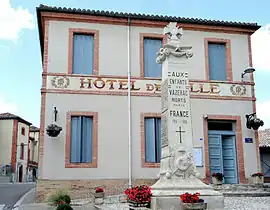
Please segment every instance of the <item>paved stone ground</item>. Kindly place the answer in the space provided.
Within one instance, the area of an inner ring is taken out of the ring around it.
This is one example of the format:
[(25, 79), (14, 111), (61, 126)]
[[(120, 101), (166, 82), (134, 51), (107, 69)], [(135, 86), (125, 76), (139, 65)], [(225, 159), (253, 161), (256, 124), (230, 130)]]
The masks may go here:
[[(13, 184), (9, 183), (0, 183), (0, 204), (1, 208), (7, 210), (13, 209), (12, 208), (13, 206), (21, 197), (23, 195), (31, 189), (35, 187), (35, 185), (31, 183), (32, 184), (21, 184), (17, 183)], [(3, 206), (5, 207), (2, 208), (2, 205)]]
[(256, 209), (265, 210), (269, 210), (270, 208), (270, 197), (225, 197), (225, 209), (228, 210), (251, 210)]
[[(22, 205), (22, 206), (17, 209), (19, 210), (53, 210), (57, 209), (55, 207), (51, 207), (44, 204), (29, 204), (25, 205)], [(92, 205), (88, 205), (80, 207), (75, 206), (74, 205), (73, 210), (96, 210), (96, 208)]]
[[(224, 210), (270, 210), (270, 197), (225, 197), (225, 206)], [(111, 204), (103, 205), (103, 207), (99, 209), (106, 210), (127, 210), (129, 209), (126, 203), (119, 203), (115, 204)], [(170, 210), (170, 208), (169, 208), (165, 210)]]
[[(223, 210), (270, 210), (270, 197), (225, 197), (225, 209)], [(114, 204), (110, 204), (104, 205), (99, 209), (106, 210), (127, 210), (129, 209), (127, 203), (118, 203)], [(50, 210), (54, 209), (54, 208), (49, 207), (44, 204), (27, 204), (29, 205), (24, 205), (19, 208), (21, 210)], [(73, 206), (74, 210), (94, 210), (95, 208), (91, 205), (85, 205), (87, 206), (79, 207), (74, 207)], [(165, 210), (169, 210), (171, 209), (167, 209)]]

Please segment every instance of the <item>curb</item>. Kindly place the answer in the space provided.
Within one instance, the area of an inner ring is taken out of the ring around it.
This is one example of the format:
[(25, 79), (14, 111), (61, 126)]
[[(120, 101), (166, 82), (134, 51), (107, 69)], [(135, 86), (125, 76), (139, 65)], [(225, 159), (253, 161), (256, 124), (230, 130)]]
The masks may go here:
[(32, 189), (25, 193), (15, 204), (12, 209), (13, 210), (19, 210), (19, 208), (27, 196), (35, 190), (35, 188), (32, 188)]

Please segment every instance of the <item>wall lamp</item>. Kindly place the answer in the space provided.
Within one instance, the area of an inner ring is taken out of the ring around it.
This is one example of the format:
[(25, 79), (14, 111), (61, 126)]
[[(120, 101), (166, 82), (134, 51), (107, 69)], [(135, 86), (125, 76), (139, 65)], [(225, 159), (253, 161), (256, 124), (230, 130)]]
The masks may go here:
[(249, 67), (245, 69), (243, 73), (241, 73), (241, 77), (243, 80), (243, 78), (245, 74), (249, 74), (255, 72), (255, 68), (251, 67)]

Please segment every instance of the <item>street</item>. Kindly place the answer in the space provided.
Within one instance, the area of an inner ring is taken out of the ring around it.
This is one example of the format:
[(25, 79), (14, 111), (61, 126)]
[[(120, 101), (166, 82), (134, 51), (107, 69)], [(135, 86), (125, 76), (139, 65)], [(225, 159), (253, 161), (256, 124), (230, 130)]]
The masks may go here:
[(12, 208), (16, 203), (24, 194), (30, 190), (35, 187), (35, 184), (20, 184), (14, 183), (16, 184), (4, 183), (0, 183), (0, 210), (11, 210)]

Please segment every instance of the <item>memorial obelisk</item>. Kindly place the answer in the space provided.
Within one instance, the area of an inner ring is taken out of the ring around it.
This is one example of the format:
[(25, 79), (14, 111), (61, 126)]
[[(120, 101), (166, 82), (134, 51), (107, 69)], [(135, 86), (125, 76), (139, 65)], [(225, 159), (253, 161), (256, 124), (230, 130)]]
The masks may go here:
[(153, 195), (150, 207), (154, 210), (181, 209), (179, 195), (187, 192), (192, 193), (200, 193), (202, 198), (208, 205), (208, 209), (224, 209), (224, 198), (222, 194), (214, 190), (211, 186), (204, 184), (201, 180), (197, 178), (196, 167), (193, 158), (193, 141), (191, 117), (190, 95), (187, 63), (193, 57), (192, 46), (181, 46), (181, 38), (183, 35), (183, 30), (177, 27), (177, 23), (169, 23), (164, 29), (164, 34), (167, 39), (167, 43), (159, 50), (157, 58), (157, 62), (162, 64), (162, 107), (161, 122), (162, 154), (160, 166), (159, 180), (152, 186), (152, 191)]

